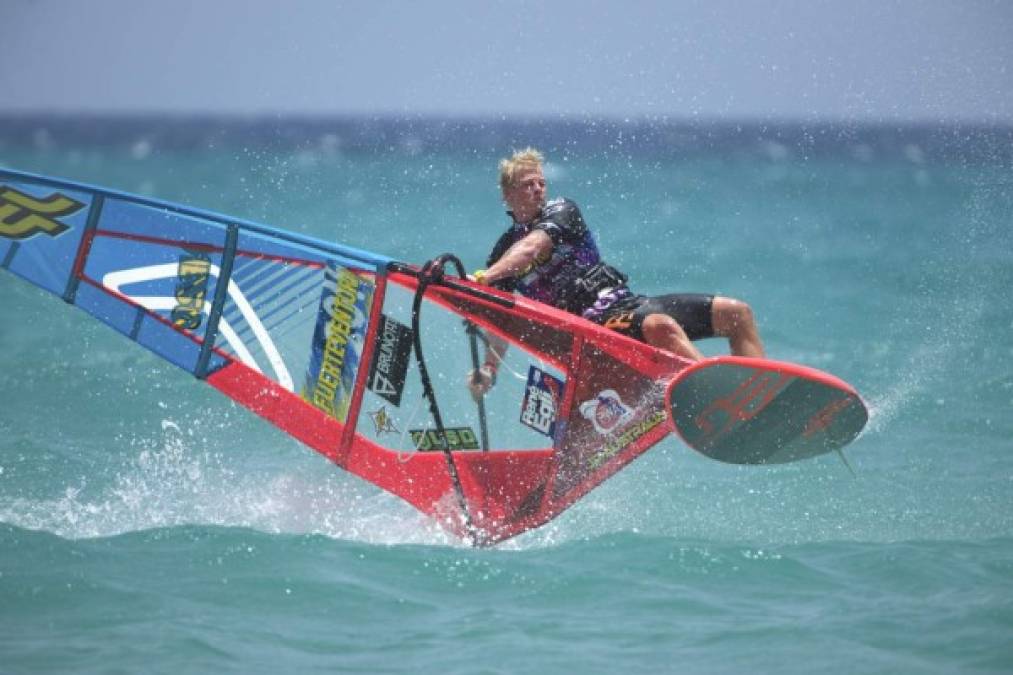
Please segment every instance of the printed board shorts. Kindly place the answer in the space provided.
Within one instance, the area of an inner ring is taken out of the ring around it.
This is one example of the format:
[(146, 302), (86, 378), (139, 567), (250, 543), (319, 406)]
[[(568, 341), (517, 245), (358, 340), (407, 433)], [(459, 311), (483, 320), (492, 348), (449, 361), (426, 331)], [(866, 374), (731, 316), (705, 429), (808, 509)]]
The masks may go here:
[(712, 305), (715, 295), (690, 293), (678, 293), (652, 297), (636, 295), (620, 300), (604, 311), (600, 323), (605, 327), (644, 342), (642, 330), (643, 321), (649, 314), (665, 314), (676, 320), (691, 340), (697, 340), (714, 337), (712, 321)]

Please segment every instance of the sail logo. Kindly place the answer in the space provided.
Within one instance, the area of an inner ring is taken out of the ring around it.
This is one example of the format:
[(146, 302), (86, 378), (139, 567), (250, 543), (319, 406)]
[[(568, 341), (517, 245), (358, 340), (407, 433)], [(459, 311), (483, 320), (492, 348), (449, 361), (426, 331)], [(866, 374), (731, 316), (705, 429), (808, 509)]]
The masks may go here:
[(174, 295), (177, 304), (171, 312), (171, 320), (176, 327), (194, 330), (201, 325), (211, 269), (211, 262), (210, 257), (202, 253), (190, 253), (180, 257), (178, 269), (178, 281)]
[(350, 270), (331, 263), (327, 268), (313, 340), (311, 359), (307, 374), (307, 383), (303, 397), (322, 411), (343, 422), (346, 418), (362, 353), (374, 286), (372, 282)]
[(611, 389), (602, 390), (594, 399), (583, 402), (579, 408), (581, 414), (592, 423), (599, 434), (606, 435), (612, 432), (618, 427), (633, 418), (634, 411), (624, 404), (617, 392)]
[(400, 433), (396, 426), (392, 417), (388, 414), (385, 406), (381, 406), (377, 411), (370, 412), (369, 415), (375, 427), (375, 434), (379, 436), (383, 433), (391, 433), (393, 434)]
[(55, 193), (45, 198), (32, 197), (6, 185), (0, 185), (0, 236), (8, 239), (23, 240), (42, 233), (54, 238), (71, 228), (56, 219), (72, 215), (81, 209), (86, 205), (59, 193)]
[(453, 451), (464, 450), (476, 450), (480, 448), (475, 432), (469, 427), (446, 428), (443, 436), (436, 430), (414, 429), (409, 431), (413, 443), (418, 451), (426, 451), (449, 450)]
[(381, 315), (381, 320), (378, 332), (378, 338), (371, 365), (369, 381), (369, 389), (399, 408), (405, 384), (413, 339), (412, 329), (385, 315)]
[(656, 411), (642, 420), (630, 425), (620, 434), (611, 440), (588, 461), (588, 468), (592, 470), (597, 469), (609, 459), (632, 445), (642, 437), (665, 421), (666, 415), (664, 411)]
[(561, 404), (564, 382), (532, 365), (529, 369), (528, 379), (522, 404), (520, 420), (522, 424), (550, 437), (554, 436), (558, 410)]

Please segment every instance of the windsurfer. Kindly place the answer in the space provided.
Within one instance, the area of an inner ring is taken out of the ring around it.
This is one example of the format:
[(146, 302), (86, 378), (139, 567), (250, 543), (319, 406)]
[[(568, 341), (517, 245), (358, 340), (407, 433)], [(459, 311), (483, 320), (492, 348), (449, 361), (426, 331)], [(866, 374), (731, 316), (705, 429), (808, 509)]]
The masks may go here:
[[(703, 357), (692, 341), (716, 336), (728, 338), (731, 354), (763, 358), (764, 350), (750, 306), (738, 299), (708, 294), (673, 294), (651, 297), (635, 294), (627, 287), (627, 276), (602, 261), (596, 244), (576, 203), (563, 197), (548, 201), (542, 153), (528, 147), (500, 161), (500, 186), (513, 223), (495, 244), (484, 269), (472, 276), (478, 283), (514, 292), (574, 313), (611, 329), (694, 361)], [(469, 375), (468, 385), (474, 398), (481, 398), (495, 382), (496, 370), (507, 346), (500, 340), (491, 340), (482, 366)]]

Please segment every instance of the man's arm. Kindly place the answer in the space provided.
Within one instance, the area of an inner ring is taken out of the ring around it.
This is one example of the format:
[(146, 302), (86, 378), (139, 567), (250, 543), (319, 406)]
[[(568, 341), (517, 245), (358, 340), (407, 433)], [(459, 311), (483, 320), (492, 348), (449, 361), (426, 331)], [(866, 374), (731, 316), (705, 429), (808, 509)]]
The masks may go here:
[(508, 347), (508, 343), (500, 337), (487, 333), (487, 347), (483, 364), (477, 369), (469, 373), (467, 385), (474, 400), (479, 401), (495, 383), (499, 366)]
[[(549, 235), (542, 230), (534, 230), (509, 248), (488, 270), (477, 273), (474, 278), (478, 283), (488, 285), (500, 280), (513, 278), (523, 274), (536, 264), (549, 258), (552, 252), (553, 242)], [(473, 397), (477, 402), (495, 384), (498, 367), (508, 347), (508, 342), (490, 334), (484, 361), (481, 367), (469, 373), (467, 385)]]
[(553, 241), (547, 233), (537, 228), (512, 245), (497, 262), (490, 266), (477, 280), (483, 284), (490, 284), (504, 279), (521, 276), (535, 265), (546, 260), (552, 255)]

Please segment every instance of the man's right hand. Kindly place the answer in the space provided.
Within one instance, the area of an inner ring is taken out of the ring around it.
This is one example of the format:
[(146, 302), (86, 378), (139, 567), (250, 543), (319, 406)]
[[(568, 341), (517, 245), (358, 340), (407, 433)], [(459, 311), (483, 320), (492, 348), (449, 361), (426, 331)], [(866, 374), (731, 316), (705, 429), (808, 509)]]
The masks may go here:
[(494, 369), (487, 364), (476, 370), (471, 371), (467, 380), (467, 385), (471, 393), (472, 397), (476, 402), (480, 401), (491, 387), (495, 384), (496, 374)]

